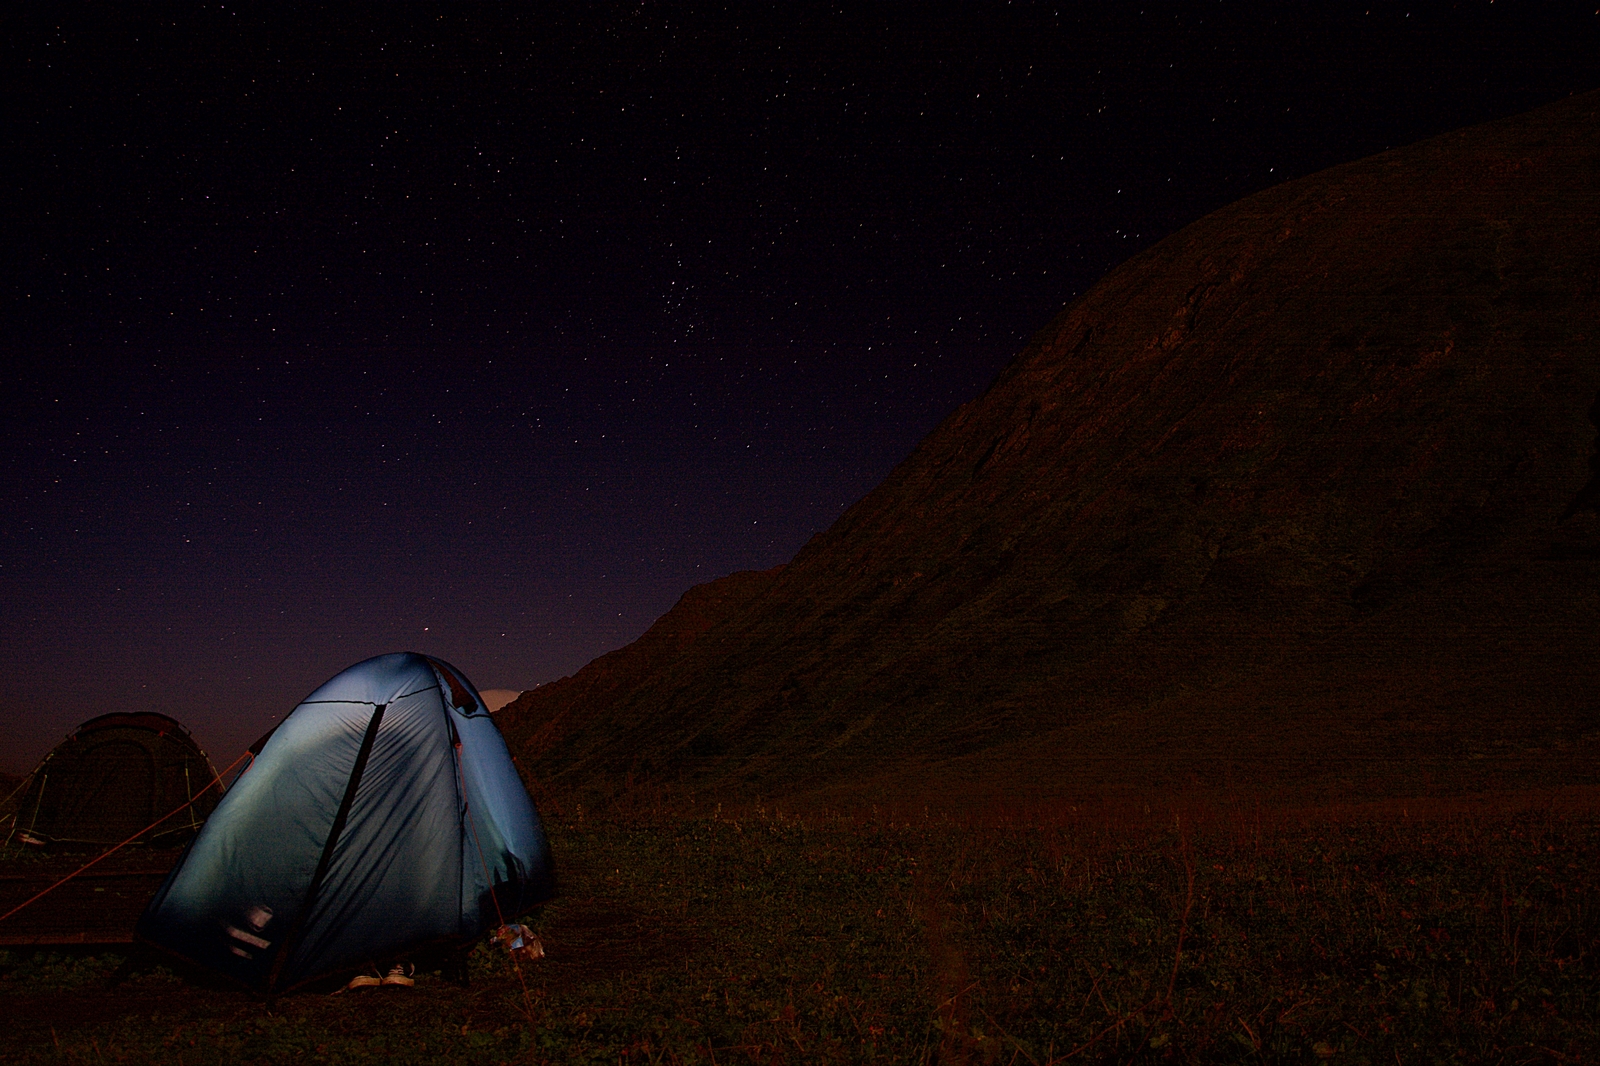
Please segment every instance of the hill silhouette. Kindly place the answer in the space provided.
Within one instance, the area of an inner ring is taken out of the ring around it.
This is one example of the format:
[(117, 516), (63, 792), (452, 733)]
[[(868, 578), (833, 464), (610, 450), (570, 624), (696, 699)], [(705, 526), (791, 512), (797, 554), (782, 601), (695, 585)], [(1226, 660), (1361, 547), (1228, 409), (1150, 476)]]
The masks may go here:
[(1600, 94), (1592, 93), (1287, 182), (1207, 216), (1124, 263), (1038, 333), (984, 394), (956, 410), (880, 485), (782, 567), (698, 586), (637, 642), (516, 700), (499, 718), (526, 769), (550, 789), (606, 788), (626, 776), (733, 792), (938, 801), (1048, 798), (1201, 786), (1350, 795), (1591, 783), (1600, 773), (1600, 512)]

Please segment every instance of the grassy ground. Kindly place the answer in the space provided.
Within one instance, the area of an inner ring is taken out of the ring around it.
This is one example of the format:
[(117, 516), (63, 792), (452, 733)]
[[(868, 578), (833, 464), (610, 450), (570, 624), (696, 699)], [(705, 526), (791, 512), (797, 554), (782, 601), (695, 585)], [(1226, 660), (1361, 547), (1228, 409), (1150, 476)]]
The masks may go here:
[(0, 1062), (741, 1062), (912, 1061), (1034, 1063), (1101, 1060), (1415, 1062), (1584, 1062), (1600, 1044), (1600, 895), (1600, 822), (1589, 816), (1456, 810), (1416, 819), (1407, 811), (1278, 818), (1246, 810), (1170, 812), (1124, 819), (1059, 812), (1018, 827), (785, 818), (774, 815), (550, 819), (564, 893), (537, 921), (550, 954), (524, 968), (525, 990), (502, 956), (480, 948), (468, 990), (424, 974), (415, 989), (288, 997), (272, 1006), (144, 964), (112, 986), (120, 957), (8, 954), (0, 962)]

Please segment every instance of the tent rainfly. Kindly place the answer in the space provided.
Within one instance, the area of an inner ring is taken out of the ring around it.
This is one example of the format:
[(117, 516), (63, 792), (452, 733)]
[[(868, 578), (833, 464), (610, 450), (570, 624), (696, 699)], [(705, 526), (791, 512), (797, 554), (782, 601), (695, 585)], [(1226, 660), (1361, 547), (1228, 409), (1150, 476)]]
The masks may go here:
[(343, 671), (307, 697), (271, 734), (151, 901), (136, 928), (140, 939), (235, 979), (260, 994), (275, 995), (326, 975), (431, 946), (465, 945), (504, 920), (512, 919), (553, 894), (553, 868), (543, 828), (501, 736), (476, 690), (459, 671), (439, 660), (410, 652), (378, 656)]
[(212, 764), (184, 727), (167, 715), (151, 712), (111, 712), (85, 722), (48, 754), (26, 781), (5, 840), (34, 845), (58, 844), (103, 846), (121, 843), (192, 801), (186, 809), (140, 836), (138, 843), (174, 847), (194, 835), (217, 801), (217, 790), (207, 788), (216, 776)]

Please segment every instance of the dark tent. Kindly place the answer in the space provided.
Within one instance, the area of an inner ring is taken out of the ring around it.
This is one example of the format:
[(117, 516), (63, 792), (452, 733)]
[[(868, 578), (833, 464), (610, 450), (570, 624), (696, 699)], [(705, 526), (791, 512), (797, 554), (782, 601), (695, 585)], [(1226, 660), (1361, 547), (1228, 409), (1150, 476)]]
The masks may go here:
[(196, 832), (217, 802), (218, 789), (206, 789), (216, 774), (208, 758), (179, 723), (163, 714), (117, 712), (99, 716), (81, 725), (45, 757), (30, 776), (15, 809), (7, 839), (30, 844), (110, 845), (122, 842), (199, 796), (190, 807), (144, 834), (138, 842), (161, 846), (179, 845)]
[(339, 674), (309, 696), (268, 736), (255, 761), (233, 785), (139, 920), (139, 938), (227, 975), (261, 993), (274, 994), (328, 974), (435, 945), (464, 945), (550, 896), (553, 870), (543, 829), (502, 738), (476, 690), (450, 665), (418, 654), (400, 653), (372, 658)]

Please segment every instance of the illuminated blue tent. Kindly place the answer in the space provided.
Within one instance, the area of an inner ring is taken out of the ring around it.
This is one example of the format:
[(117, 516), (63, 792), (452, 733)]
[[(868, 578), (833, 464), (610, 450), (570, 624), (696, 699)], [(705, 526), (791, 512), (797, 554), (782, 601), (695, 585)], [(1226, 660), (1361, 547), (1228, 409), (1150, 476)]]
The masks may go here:
[(249, 768), (228, 791), (139, 920), (139, 938), (231, 977), (260, 993), (275, 994), (317, 978), (433, 945), (463, 945), (548, 898), (554, 889), (552, 865), (542, 825), (483, 700), (460, 672), (441, 661), (412, 653), (381, 655), (349, 668), (312, 693), (272, 733)]

